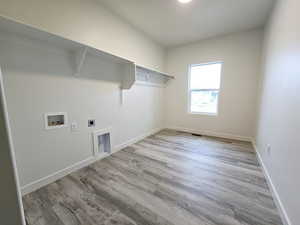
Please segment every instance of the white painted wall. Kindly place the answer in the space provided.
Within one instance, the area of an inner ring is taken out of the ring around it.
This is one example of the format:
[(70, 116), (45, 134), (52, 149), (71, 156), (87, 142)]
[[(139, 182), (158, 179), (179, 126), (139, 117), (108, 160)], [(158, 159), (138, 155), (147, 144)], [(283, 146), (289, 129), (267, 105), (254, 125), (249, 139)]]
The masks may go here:
[(1, 181), (0, 204), (0, 216), (2, 224), (11, 225), (19, 224), (21, 225), (25, 225), (25, 221), (21, 199), (20, 188), (19, 190), (15, 159), (12, 141), (9, 125), (7, 107), (1, 70), (0, 67), (0, 147), (1, 145), (0, 154), (0, 173)]
[[(300, 205), (300, 197), (299, 193), (300, 187), (300, 181), (299, 176), (300, 166), (299, 162), (300, 154), (299, 148), (300, 144), (299, 132), (300, 128), (300, 97), (299, 93), (300, 83), (300, 16), (299, 12), (300, 8), (300, 2), (297, 0), (283, 0), (278, 3), (266, 31), (264, 58), (264, 66), (261, 92), (262, 92), (260, 105), (257, 136), (257, 147), (273, 183), (275, 190), (280, 197), (280, 200), (290, 220), (290, 224), (296, 225), (300, 223), (299, 207)], [(271, 152), (269, 155), (266, 150), (268, 144), (271, 144)]]
[(157, 44), (115, 15), (105, 8), (96, 0), (28, 0), (24, 1), (16, 0), (0, 0), (0, 15), (32, 26), (45, 31), (82, 43), (125, 58), (147, 67), (159, 70), (164, 70), (164, 50)]
[[(167, 56), (167, 69), (169, 73), (177, 77), (167, 88), (166, 95), (167, 103), (166, 116), (166, 123), (168, 127), (207, 134), (235, 138), (248, 139), (254, 136), (255, 115), (257, 103), (257, 86), (259, 78), (262, 42), (263, 38), (263, 34), (262, 30), (255, 30), (244, 32), (202, 41), (188, 45), (169, 50)], [(221, 87), (221, 92), (219, 102), (219, 116), (214, 116), (194, 115), (188, 113), (188, 68), (189, 64), (197, 64), (211, 62), (224, 61), (222, 76)]]
[[(111, 126), (113, 130), (113, 145), (117, 147), (137, 137), (163, 127), (163, 117), (164, 89), (152, 87), (135, 86), (130, 90), (124, 91), (122, 100), (119, 88), (123, 70), (121, 66), (92, 56), (88, 57), (83, 69), (82, 78), (73, 77), (74, 68), (70, 53), (38, 41), (29, 40), (25, 38), (8, 35), (0, 35), (0, 62), (3, 67), (4, 80), (12, 131), (21, 186), (27, 185), (77, 163), (89, 159), (92, 155), (92, 141), (91, 134), (93, 130), (105, 128)], [(78, 131), (73, 133), (67, 128), (52, 130), (45, 130), (43, 114), (47, 112), (67, 112), (69, 121), (76, 121), (78, 125)], [(96, 128), (87, 128), (88, 119), (96, 119)]]

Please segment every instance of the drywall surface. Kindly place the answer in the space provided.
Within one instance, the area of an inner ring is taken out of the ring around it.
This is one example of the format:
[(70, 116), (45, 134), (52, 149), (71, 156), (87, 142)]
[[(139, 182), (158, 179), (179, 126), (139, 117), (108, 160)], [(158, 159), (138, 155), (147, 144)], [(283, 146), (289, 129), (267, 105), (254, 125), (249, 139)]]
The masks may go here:
[[(255, 30), (251, 31), (238, 33), (227, 36), (207, 40), (169, 50), (167, 56), (167, 68), (168, 72), (177, 78), (167, 87), (166, 96), (167, 101), (166, 104), (166, 123), (168, 127), (175, 128), (179, 128), (190, 131), (234, 138), (248, 139), (254, 136), (255, 112), (257, 101), (257, 87), (259, 78), (261, 53), (263, 34), (262, 30)], [(219, 101), (219, 112), (218, 116), (208, 116), (188, 113), (188, 68), (190, 64), (198, 64), (219, 61), (224, 61), (221, 82), (221, 91)]]
[(22, 208), (22, 204), (20, 198), (20, 192), (17, 186), (16, 174), (15, 169), (15, 163), (13, 157), (13, 151), (9, 133), (6, 106), (4, 94), (3, 84), (2, 80), (1, 69), (0, 70), (0, 147), (1, 145), (0, 154), (0, 173), (1, 181), (0, 204), (0, 212), (1, 224), (10, 225), (17, 225), (15, 224), (25, 225), (24, 216), (21, 210)]
[[(261, 84), (261, 95), (257, 134), (257, 146), (263, 161), (269, 173), (275, 188), (286, 213), (290, 220), (291, 224), (295, 225), (300, 223), (299, 207), (300, 205), (300, 197), (299, 193), (300, 187), (300, 181), (299, 176), (300, 166), (299, 162), (300, 154), (299, 148), (300, 144), (299, 134), (300, 128), (300, 97), (299, 93), (300, 81), (300, 17), (299, 13), (300, 7), (300, 2), (297, 0), (286, 0), (279, 1), (266, 30), (266, 34), (264, 52), (264, 63), (263, 78)], [(271, 148), (270, 153), (266, 150), (269, 144)]]
[[(73, 54), (46, 44), (11, 35), (0, 35), (0, 61), (3, 68), (4, 80), (13, 138), (15, 146), (16, 156), (21, 185), (24, 186), (92, 157), (92, 131), (112, 127), (113, 146), (118, 146), (138, 136), (163, 127), (163, 119), (164, 89), (152, 87), (136, 86), (127, 91), (121, 91), (119, 87), (124, 70), (121, 65), (93, 56), (88, 56), (80, 77), (74, 77)], [(69, 124), (75, 121), (78, 125), (77, 131), (71, 132), (70, 127), (50, 130), (45, 130), (43, 114), (48, 112), (67, 112)], [(88, 128), (88, 119), (96, 119), (96, 128)]]
[(22, 1), (16, 0), (0, 0), (0, 15), (35, 27), (42, 30), (85, 44), (95, 47), (108, 52), (128, 59), (144, 66), (159, 70), (163, 70), (164, 50), (157, 44), (105, 8), (96, 0), (31, 0)]

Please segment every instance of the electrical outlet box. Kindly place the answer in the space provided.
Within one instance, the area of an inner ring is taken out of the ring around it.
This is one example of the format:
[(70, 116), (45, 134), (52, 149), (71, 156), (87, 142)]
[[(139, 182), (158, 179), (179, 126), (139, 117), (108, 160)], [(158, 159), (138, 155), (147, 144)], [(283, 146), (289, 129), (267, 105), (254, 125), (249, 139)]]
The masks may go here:
[(95, 127), (96, 123), (95, 125), (95, 120), (88, 120), (88, 127)]

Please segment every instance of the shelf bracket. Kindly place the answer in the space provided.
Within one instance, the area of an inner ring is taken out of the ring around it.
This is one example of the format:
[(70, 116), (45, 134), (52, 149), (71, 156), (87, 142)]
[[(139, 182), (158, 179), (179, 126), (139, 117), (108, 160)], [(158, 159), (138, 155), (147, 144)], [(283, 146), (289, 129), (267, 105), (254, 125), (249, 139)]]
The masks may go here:
[(76, 69), (74, 75), (75, 76), (80, 76), (84, 62), (85, 61), (88, 50), (88, 47), (85, 47), (83, 48), (79, 51), (77, 52), (75, 56), (76, 58)]
[(132, 62), (130, 63), (128, 63), (125, 67), (125, 71), (124, 76), (121, 87), (123, 89), (130, 89), (135, 82), (136, 80), (136, 65)]

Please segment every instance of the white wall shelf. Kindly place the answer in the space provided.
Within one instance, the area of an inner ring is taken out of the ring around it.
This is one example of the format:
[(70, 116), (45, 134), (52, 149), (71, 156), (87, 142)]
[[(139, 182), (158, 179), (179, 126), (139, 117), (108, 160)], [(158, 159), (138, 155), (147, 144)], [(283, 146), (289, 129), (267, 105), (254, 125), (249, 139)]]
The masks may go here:
[(144, 66), (139, 65), (135, 66), (139, 69), (143, 70), (149, 73), (149, 74), (153, 74), (155, 75), (164, 77), (167, 80), (174, 79), (174, 76), (172, 76), (166, 73), (161, 72), (156, 70), (150, 69)]
[(152, 86), (161, 87), (165, 87), (168, 82), (173, 79), (174, 79), (174, 77), (165, 73), (149, 69), (145, 67), (138, 65), (136, 67), (136, 80), (135, 84), (141, 85)]
[[(0, 33), (7, 33), (16, 35), (38, 41), (44, 43), (48, 45), (53, 45), (60, 48), (74, 53), (75, 58), (74, 69), (74, 76), (79, 77), (81, 76), (82, 71), (86, 58), (88, 54), (107, 60), (111, 61), (115, 63), (122, 64), (125, 72), (121, 80), (121, 89), (129, 89), (138, 81), (142, 81), (148, 83), (154, 82), (158, 82), (160, 76), (162, 83), (166, 84), (168, 80), (175, 78), (164, 73), (147, 68), (146, 67), (137, 65), (133, 62), (129, 60), (106, 52), (99, 49), (76, 42), (75, 41), (58, 36), (45, 31), (40, 30), (27, 25), (10, 20), (0, 16)], [(142, 76), (140, 71), (144, 71), (143, 73), (149, 75), (145, 76), (147, 80), (140, 80)]]

